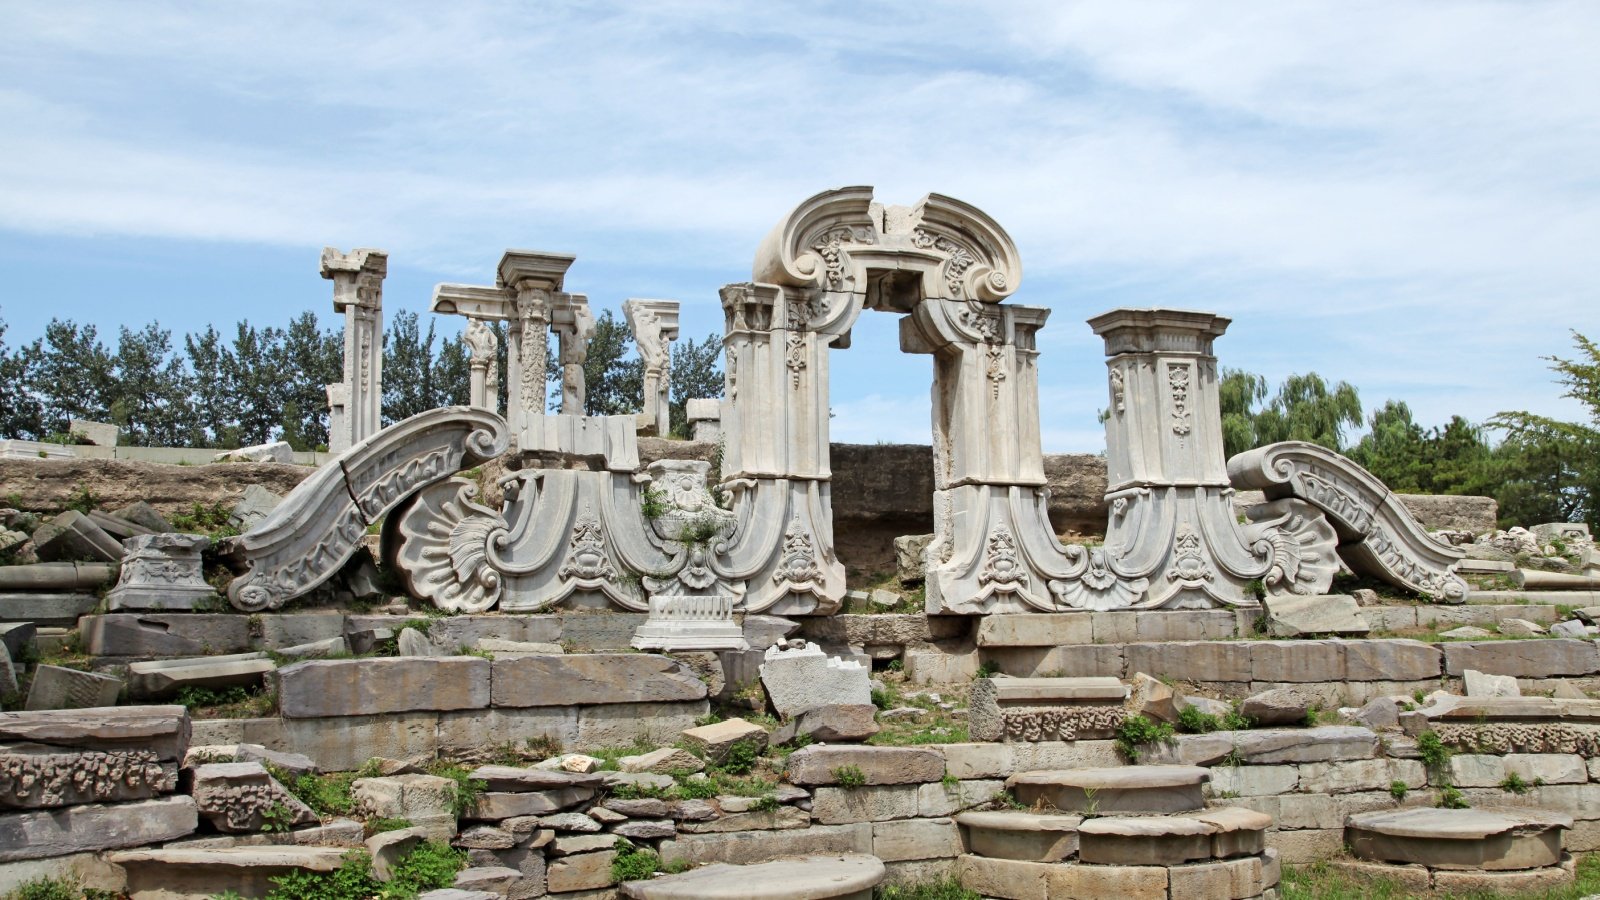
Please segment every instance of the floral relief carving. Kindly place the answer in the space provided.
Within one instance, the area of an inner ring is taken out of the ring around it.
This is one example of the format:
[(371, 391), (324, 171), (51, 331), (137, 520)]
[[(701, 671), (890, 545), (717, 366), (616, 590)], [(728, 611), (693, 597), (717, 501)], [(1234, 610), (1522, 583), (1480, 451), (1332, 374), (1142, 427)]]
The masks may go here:
[(1191, 412), (1189, 407), (1190, 367), (1180, 363), (1168, 363), (1167, 368), (1168, 383), (1172, 400), (1172, 431), (1181, 438), (1189, 434), (1191, 429)]
[(785, 533), (783, 550), (779, 565), (773, 577), (775, 583), (787, 582), (797, 584), (812, 582), (821, 578), (822, 574), (817, 565), (814, 545), (810, 535), (797, 514), (792, 520)]
[(995, 584), (997, 588), (1009, 590), (1029, 583), (1029, 575), (1018, 559), (1016, 541), (1010, 530), (1003, 525), (998, 525), (991, 532), (987, 540), (986, 560), (978, 578), (980, 585)]

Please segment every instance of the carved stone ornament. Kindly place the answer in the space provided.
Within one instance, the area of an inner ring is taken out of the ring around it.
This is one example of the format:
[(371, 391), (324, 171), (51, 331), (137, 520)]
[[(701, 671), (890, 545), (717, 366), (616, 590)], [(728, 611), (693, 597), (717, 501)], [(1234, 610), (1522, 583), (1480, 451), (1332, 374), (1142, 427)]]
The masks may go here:
[(501, 598), (502, 577), (488, 562), (489, 541), (507, 530), (507, 523), (497, 512), (471, 501), (479, 493), (476, 484), (456, 477), (419, 490), (411, 504), (394, 517), (394, 528), (399, 537), (395, 561), (411, 595), (432, 602), (437, 608), (451, 612), (478, 613), (492, 608)]
[(791, 521), (785, 533), (782, 557), (777, 570), (771, 578), (774, 582), (807, 588), (821, 578), (821, 572), (817, 565), (815, 548), (812, 539), (797, 515)]
[(1306, 442), (1291, 441), (1274, 444), (1239, 454), (1228, 461), (1227, 471), (1235, 487), (1263, 490), (1269, 500), (1294, 497), (1322, 510), (1339, 536), (1338, 554), (1352, 570), (1448, 602), (1463, 602), (1469, 587), (1454, 571), (1466, 551), (1431, 537), (1384, 484), (1356, 463), (1328, 449)]
[(1338, 570), (1337, 533), (1322, 512), (1304, 501), (1285, 499), (1254, 506), (1245, 511), (1252, 524), (1246, 528), (1252, 537), (1264, 537), (1272, 545), (1272, 565), (1262, 580), (1266, 593), (1273, 596), (1292, 595), (1322, 595), (1327, 593)]
[(510, 439), (505, 420), (490, 411), (468, 407), (445, 407), (424, 412), (389, 427), (351, 448), (297, 486), (267, 518), (243, 535), (230, 539), (224, 551), (240, 574), (228, 588), (230, 603), (247, 613), (280, 608), (291, 599), (306, 594), (335, 574), (363, 543), (368, 528), (417, 491), (504, 453)]
[(573, 529), (567, 560), (558, 571), (558, 576), (586, 583), (613, 582), (617, 580), (617, 574), (605, 551), (605, 540), (600, 521), (594, 514), (591, 508), (586, 506), (580, 515)]
[(117, 584), (107, 594), (109, 609), (194, 609), (198, 603), (215, 597), (216, 591), (204, 581), (202, 551), (211, 542), (203, 535), (169, 533), (132, 536), (124, 540), (125, 552)]
[(162, 763), (155, 752), (147, 750), (109, 751), (86, 750), (76, 751), (29, 743), (0, 745), (0, 809), (38, 808), (147, 799), (177, 789), (176, 765)]

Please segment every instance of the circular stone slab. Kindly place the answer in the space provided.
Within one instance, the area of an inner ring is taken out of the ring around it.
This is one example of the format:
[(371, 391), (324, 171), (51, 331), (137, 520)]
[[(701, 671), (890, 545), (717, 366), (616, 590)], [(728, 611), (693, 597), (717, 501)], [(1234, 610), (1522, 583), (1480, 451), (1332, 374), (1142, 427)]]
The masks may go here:
[(1066, 811), (1088, 813), (1137, 813), (1168, 814), (1203, 809), (1205, 804), (1201, 786), (1210, 780), (1210, 772), (1201, 766), (1136, 766), (1026, 772), (1012, 776), (1006, 784), (1018, 801), (1028, 806), (1051, 807)]
[(635, 900), (835, 900), (870, 900), (873, 890), (885, 877), (885, 866), (876, 857), (862, 854), (801, 857), (754, 865), (713, 864), (679, 874), (649, 880), (624, 883), (621, 888), (624, 895)]
[(1053, 862), (1071, 858), (1078, 850), (1077, 827), (1083, 821), (1080, 816), (1044, 814), (1013, 810), (964, 812), (956, 816), (956, 821), (965, 833), (971, 853), (981, 857), (1046, 862)]
[(1182, 816), (1148, 816), (1133, 818), (1108, 817), (1091, 819), (1079, 826), (1079, 858), (1082, 863), (1105, 865), (1150, 865), (1171, 866), (1212, 858), (1212, 835), (1219, 830), (1218, 826), (1197, 818)]
[(1561, 830), (1573, 827), (1571, 817), (1545, 810), (1508, 808), (1452, 809), (1415, 808), (1350, 815), (1346, 821), (1346, 841), (1357, 858), (1384, 862), (1415, 863), (1437, 869), (1472, 869), (1497, 870), (1528, 869), (1557, 865), (1561, 857)]

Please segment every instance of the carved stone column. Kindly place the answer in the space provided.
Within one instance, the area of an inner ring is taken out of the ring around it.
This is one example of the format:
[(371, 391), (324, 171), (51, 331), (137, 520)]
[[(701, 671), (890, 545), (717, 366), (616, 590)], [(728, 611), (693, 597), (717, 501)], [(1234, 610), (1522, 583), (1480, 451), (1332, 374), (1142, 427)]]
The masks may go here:
[(559, 357), (562, 390), (561, 411), (562, 415), (579, 416), (585, 415), (586, 385), (584, 368), (587, 358), (587, 347), (596, 327), (585, 295), (567, 294), (569, 301), (556, 309), (553, 324), (559, 339)]
[(671, 345), (679, 336), (679, 302), (631, 298), (623, 302), (623, 311), (631, 330), (644, 367), (643, 378), (643, 409), (639, 417), (640, 433), (666, 436), (670, 431), (670, 383)]
[(565, 273), (576, 257), (568, 255), (509, 250), (499, 263), (497, 285), (511, 294), (514, 313), (508, 335), (508, 391), (507, 418), (521, 448), (529, 445), (524, 433), (536, 426), (535, 420), (544, 416), (546, 410), (548, 333), (555, 296), (562, 289)]
[(381, 250), (357, 249), (344, 255), (335, 248), (327, 247), (321, 252), (321, 276), (334, 282), (334, 310), (345, 314), (343, 396), (345, 407), (335, 433), (330, 426), (329, 450), (334, 453), (340, 453), (381, 429), (382, 385), (382, 286), (387, 270), (387, 254)]
[(498, 371), (497, 361), (498, 339), (481, 318), (469, 317), (468, 324), (461, 338), (469, 351), (469, 405), (498, 413)]

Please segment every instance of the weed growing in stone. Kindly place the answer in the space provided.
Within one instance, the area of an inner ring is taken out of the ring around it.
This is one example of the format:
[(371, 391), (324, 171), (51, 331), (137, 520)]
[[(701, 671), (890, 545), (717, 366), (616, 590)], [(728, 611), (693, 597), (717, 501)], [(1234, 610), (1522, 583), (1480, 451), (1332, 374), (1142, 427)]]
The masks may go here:
[(982, 895), (975, 891), (965, 888), (956, 880), (952, 878), (931, 882), (924, 882), (908, 885), (888, 885), (880, 888), (876, 896), (877, 900), (982, 900)]
[(83, 893), (75, 882), (66, 878), (53, 878), (45, 877), (25, 882), (5, 897), (9, 900), (81, 900)]
[(1517, 773), (1513, 772), (1506, 775), (1498, 787), (1505, 791), (1517, 795), (1524, 795), (1531, 791), (1534, 785), (1528, 782)]
[(619, 838), (615, 844), (616, 854), (611, 865), (611, 872), (613, 883), (620, 883), (645, 879), (653, 875), (659, 865), (659, 858), (656, 853), (647, 849), (636, 848), (625, 839)]
[(1470, 806), (1461, 791), (1453, 786), (1447, 785), (1441, 789), (1439, 807), (1450, 809), (1464, 809)]
[(839, 786), (848, 790), (853, 790), (865, 786), (866, 782), (865, 774), (858, 766), (847, 765), (832, 769), (831, 774)]
[(381, 833), (402, 830), (413, 827), (413, 823), (408, 819), (402, 818), (376, 818), (368, 820), (365, 824), (365, 830), (368, 837)]
[(1394, 780), (1389, 787), (1389, 792), (1392, 798), (1398, 801), (1403, 801), (1408, 794), (1409, 788), (1405, 782), (1400, 780)]
[(288, 790), (320, 816), (348, 816), (353, 812), (354, 804), (351, 794), (351, 786), (359, 773), (348, 772), (344, 773), (315, 774), (309, 773), (296, 775), (271, 763), (265, 763), (270, 774)]
[(1118, 750), (1131, 762), (1137, 762), (1144, 747), (1154, 743), (1170, 742), (1174, 736), (1174, 729), (1170, 723), (1156, 721), (1142, 715), (1127, 717), (1117, 731), (1116, 744)]
[(448, 760), (438, 759), (426, 766), (428, 774), (448, 778), (456, 782), (457, 789), (452, 802), (452, 812), (458, 819), (471, 810), (487, 786), (486, 782), (469, 778), (470, 770), (458, 763)]

